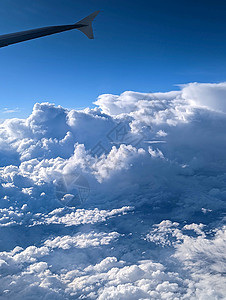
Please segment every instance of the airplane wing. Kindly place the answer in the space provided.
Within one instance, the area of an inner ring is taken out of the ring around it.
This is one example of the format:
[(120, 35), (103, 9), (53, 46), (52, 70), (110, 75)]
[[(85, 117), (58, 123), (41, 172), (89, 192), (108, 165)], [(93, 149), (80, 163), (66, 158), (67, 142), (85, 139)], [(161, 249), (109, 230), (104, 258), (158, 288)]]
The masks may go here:
[(9, 45), (18, 43), (38, 38), (58, 33), (74, 29), (77, 29), (84, 33), (89, 39), (93, 39), (94, 37), (93, 35), (92, 22), (97, 15), (98, 15), (99, 11), (96, 11), (85, 18), (74, 24), (70, 25), (52, 26), (34, 29), (25, 31), (19, 32), (3, 35), (0, 36), (0, 47), (4, 47)]

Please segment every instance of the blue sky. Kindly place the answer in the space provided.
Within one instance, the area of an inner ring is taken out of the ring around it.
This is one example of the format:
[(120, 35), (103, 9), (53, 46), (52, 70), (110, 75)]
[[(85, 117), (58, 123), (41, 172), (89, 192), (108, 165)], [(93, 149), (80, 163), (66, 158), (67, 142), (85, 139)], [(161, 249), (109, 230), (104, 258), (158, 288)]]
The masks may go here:
[[(34, 103), (46, 101), (51, 102), (70, 108), (83, 108), (91, 105), (101, 93), (114, 93), (118, 94), (126, 90), (130, 90), (142, 92), (153, 92), (179, 89), (173, 85), (191, 82), (220, 82), (226, 80), (226, 42), (225, 38), (226, 18), (226, 1), (165, 1), (139, 0), (141, 1), (97, 0), (78, 1), (68, 0), (2, 0), (0, 4), (0, 34), (7, 33), (44, 26), (73, 23), (84, 17), (95, 10), (102, 10), (94, 23), (95, 40), (89, 40), (78, 31), (72, 31), (11, 46), (0, 49), (0, 119), (12, 117), (25, 117), (31, 112)], [(5, 108), (10, 110), (19, 109), (14, 113), (3, 113)]]

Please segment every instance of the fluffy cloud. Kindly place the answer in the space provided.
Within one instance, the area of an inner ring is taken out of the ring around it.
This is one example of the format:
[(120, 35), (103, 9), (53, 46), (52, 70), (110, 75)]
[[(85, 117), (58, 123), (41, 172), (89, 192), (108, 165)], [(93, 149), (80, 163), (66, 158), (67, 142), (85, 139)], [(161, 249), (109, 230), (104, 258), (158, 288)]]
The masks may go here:
[(190, 299), (223, 299), (225, 294), (226, 286), (224, 278), (225, 267), (226, 235), (226, 230), (225, 226), (215, 229), (210, 232), (205, 232), (205, 225), (201, 224), (188, 224), (180, 228), (179, 223), (173, 222), (167, 220), (153, 226), (153, 230), (145, 237), (147, 241), (154, 243), (163, 247), (168, 247), (172, 246), (175, 247), (175, 253), (172, 255), (179, 260), (184, 267), (190, 274), (191, 278), (190, 283), (190, 287), (187, 291), (186, 297)]
[(116, 232), (112, 232), (108, 234), (106, 233), (97, 233), (91, 232), (87, 234), (79, 234), (73, 237), (70, 236), (58, 237), (52, 240), (47, 240), (45, 241), (45, 245), (52, 248), (56, 248), (69, 249), (72, 247), (85, 248), (92, 246), (97, 246), (110, 244), (110, 242), (114, 239), (116, 239), (120, 235)]
[[(108, 217), (109, 218), (113, 217), (116, 215), (125, 214), (133, 208), (129, 207), (122, 207), (122, 208), (110, 210), (100, 210), (96, 208), (94, 210), (80, 209), (76, 209), (76, 210), (69, 213), (67, 213), (67, 209), (62, 209), (62, 208), (54, 210), (47, 215), (46, 215), (41, 216), (40, 214), (33, 216), (39, 220), (40, 221), (35, 221), (34, 224), (63, 224), (66, 226), (76, 226), (82, 224), (92, 224), (106, 221)], [(69, 210), (73, 210), (75, 209), (71, 209)]]
[(189, 84), (183, 88), (182, 93), (182, 97), (185, 99), (189, 100), (193, 105), (198, 106), (205, 107), (205, 108), (226, 113), (226, 107), (225, 103), (226, 99), (226, 82), (222, 82), (224, 83), (214, 84), (208, 84), (210, 83), (203, 84), (195, 83)]
[(226, 193), (226, 162), (225, 158), (226, 136), (226, 83), (208, 84), (192, 83), (181, 87), (180, 91), (151, 94), (127, 91), (119, 95), (100, 95), (96, 102), (97, 108), (80, 111), (68, 110), (50, 103), (36, 104), (28, 119), (8, 119), (0, 124), (0, 294), (1, 299), (158, 299), (223, 299), (226, 288), (223, 280), (225, 244), (224, 216)]

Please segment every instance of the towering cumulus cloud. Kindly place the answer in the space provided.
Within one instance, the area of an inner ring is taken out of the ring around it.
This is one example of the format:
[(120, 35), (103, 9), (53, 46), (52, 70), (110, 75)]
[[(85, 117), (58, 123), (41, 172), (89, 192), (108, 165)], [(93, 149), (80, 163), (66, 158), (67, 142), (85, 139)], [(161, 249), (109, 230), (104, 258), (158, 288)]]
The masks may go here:
[(181, 90), (155, 94), (127, 91), (119, 95), (104, 94), (99, 96), (94, 109), (70, 110), (48, 103), (35, 104), (33, 111), (27, 119), (9, 119), (0, 124), (0, 299), (168, 299), (225, 299), (226, 290), (225, 279), (226, 228), (224, 221), (226, 198), (226, 83), (212, 84), (192, 83), (181, 86)]

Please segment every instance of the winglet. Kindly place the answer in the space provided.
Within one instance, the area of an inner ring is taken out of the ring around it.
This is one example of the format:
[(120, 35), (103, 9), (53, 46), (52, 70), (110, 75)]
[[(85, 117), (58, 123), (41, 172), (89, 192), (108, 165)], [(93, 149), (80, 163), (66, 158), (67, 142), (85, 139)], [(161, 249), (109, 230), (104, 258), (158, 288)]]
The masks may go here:
[(97, 15), (98, 15), (100, 11), (96, 11), (94, 12), (88, 16), (76, 23), (76, 25), (85, 25), (84, 27), (76, 28), (85, 34), (89, 39), (94, 39), (93, 31), (92, 26), (92, 22)]

